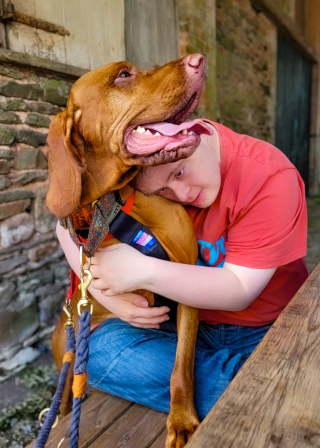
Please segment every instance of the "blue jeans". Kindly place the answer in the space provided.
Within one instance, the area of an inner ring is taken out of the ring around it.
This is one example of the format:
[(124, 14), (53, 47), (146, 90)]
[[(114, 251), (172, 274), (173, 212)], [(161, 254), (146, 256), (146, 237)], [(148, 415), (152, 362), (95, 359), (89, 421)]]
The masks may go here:
[[(174, 366), (177, 343), (177, 332), (175, 323), (167, 322), (161, 325), (161, 330), (136, 328), (118, 319), (108, 319), (91, 335), (88, 368), (88, 382), (94, 387), (101, 390), (167, 413), (170, 408), (170, 378)], [(195, 365), (195, 405), (198, 415), (201, 420), (205, 417), (271, 326), (249, 327), (225, 324), (213, 325), (201, 322), (199, 328), (196, 346)]]

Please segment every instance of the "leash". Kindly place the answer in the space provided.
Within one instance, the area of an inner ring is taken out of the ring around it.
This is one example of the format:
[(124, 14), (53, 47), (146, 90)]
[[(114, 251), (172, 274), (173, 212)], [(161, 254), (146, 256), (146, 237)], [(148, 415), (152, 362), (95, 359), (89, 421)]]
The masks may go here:
[[(82, 401), (86, 386), (87, 380), (87, 374), (86, 369), (89, 352), (90, 326), (93, 309), (93, 305), (91, 300), (88, 296), (87, 292), (92, 280), (92, 275), (90, 271), (91, 258), (89, 258), (89, 269), (83, 269), (83, 246), (80, 246), (80, 281), (79, 288), (81, 292), (81, 298), (78, 303), (77, 309), (79, 317), (79, 327), (76, 344), (71, 300), (68, 300), (63, 309), (68, 318), (65, 324), (65, 331), (67, 332), (66, 351), (63, 360), (63, 364), (59, 379), (58, 386), (51, 405), (49, 409), (45, 409), (39, 413), (39, 421), (48, 410), (48, 414), (42, 427), (35, 443), (34, 448), (44, 448), (49, 436), (51, 429), (55, 427), (58, 423), (58, 414), (63, 392), (65, 385), (71, 362), (75, 359), (73, 382), (72, 390), (74, 395), (71, 422), (69, 434), (70, 438), (69, 443), (69, 448), (78, 448), (79, 432), (79, 427)], [(60, 446), (64, 439), (63, 437), (58, 446)], [(86, 282), (83, 278), (87, 277)]]
[(43, 415), (48, 412), (48, 414), (46, 418), (33, 448), (43, 448), (47, 442), (51, 429), (55, 427), (58, 423), (59, 419), (58, 417), (59, 407), (61, 403), (62, 396), (71, 362), (73, 361), (75, 354), (75, 338), (74, 323), (72, 319), (72, 310), (71, 304), (63, 308), (69, 318), (65, 324), (65, 330), (67, 334), (66, 347), (66, 352), (63, 359), (63, 364), (60, 375), (57, 388), (51, 406), (41, 411), (39, 417), (40, 424)]
[[(81, 291), (81, 297), (77, 309), (79, 317), (79, 328), (77, 338), (77, 346), (75, 363), (74, 368), (73, 386), (72, 389), (74, 398), (73, 401), (72, 414), (70, 430), (70, 435), (69, 448), (78, 448), (80, 418), (82, 401), (85, 391), (87, 380), (87, 375), (86, 368), (88, 360), (89, 352), (90, 326), (93, 309), (93, 305), (91, 300), (87, 294), (87, 290), (91, 283), (92, 279), (92, 275), (90, 271), (91, 257), (89, 260), (89, 269), (83, 269), (83, 250), (81, 245), (80, 250), (80, 283), (79, 288)], [(86, 281), (83, 280), (86, 275), (88, 277)], [(85, 309), (81, 310), (83, 308), (89, 307), (89, 310)]]

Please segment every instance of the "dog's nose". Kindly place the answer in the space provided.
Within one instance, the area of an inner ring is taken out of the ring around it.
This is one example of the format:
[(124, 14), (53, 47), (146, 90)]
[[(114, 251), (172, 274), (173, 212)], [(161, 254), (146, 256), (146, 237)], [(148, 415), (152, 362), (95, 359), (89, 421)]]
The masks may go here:
[(186, 62), (188, 67), (189, 67), (197, 72), (202, 67), (204, 59), (203, 55), (198, 53), (196, 54), (192, 54), (186, 57)]

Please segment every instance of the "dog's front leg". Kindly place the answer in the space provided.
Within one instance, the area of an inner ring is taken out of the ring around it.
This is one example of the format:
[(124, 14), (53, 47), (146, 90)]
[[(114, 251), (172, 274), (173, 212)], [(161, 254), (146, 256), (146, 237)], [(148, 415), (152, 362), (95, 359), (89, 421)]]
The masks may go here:
[(179, 303), (177, 316), (178, 336), (178, 341), (175, 364), (170, 383), (171, 401), (170, 412), (167, 421), (167, 427), (168, 433), (166, 441), (166, 448), (180, 448), (184, 447), (199, 425), (199, 420), (194, 405), (194, 370), (195, 348), (197, 334), (199, 322), (199, 310)]

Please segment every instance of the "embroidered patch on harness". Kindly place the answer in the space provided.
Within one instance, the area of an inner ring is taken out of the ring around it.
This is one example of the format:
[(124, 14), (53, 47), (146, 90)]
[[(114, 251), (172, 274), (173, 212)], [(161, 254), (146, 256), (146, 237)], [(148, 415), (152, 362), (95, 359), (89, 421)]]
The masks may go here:
[(156, 244), (156, 240), (152, 236), (145, 232), (141, 230), (140, 230), (135, 237), (134, 236), (133, 242), (137, 244), (145, 247), (149, 249), (150, 249)]

